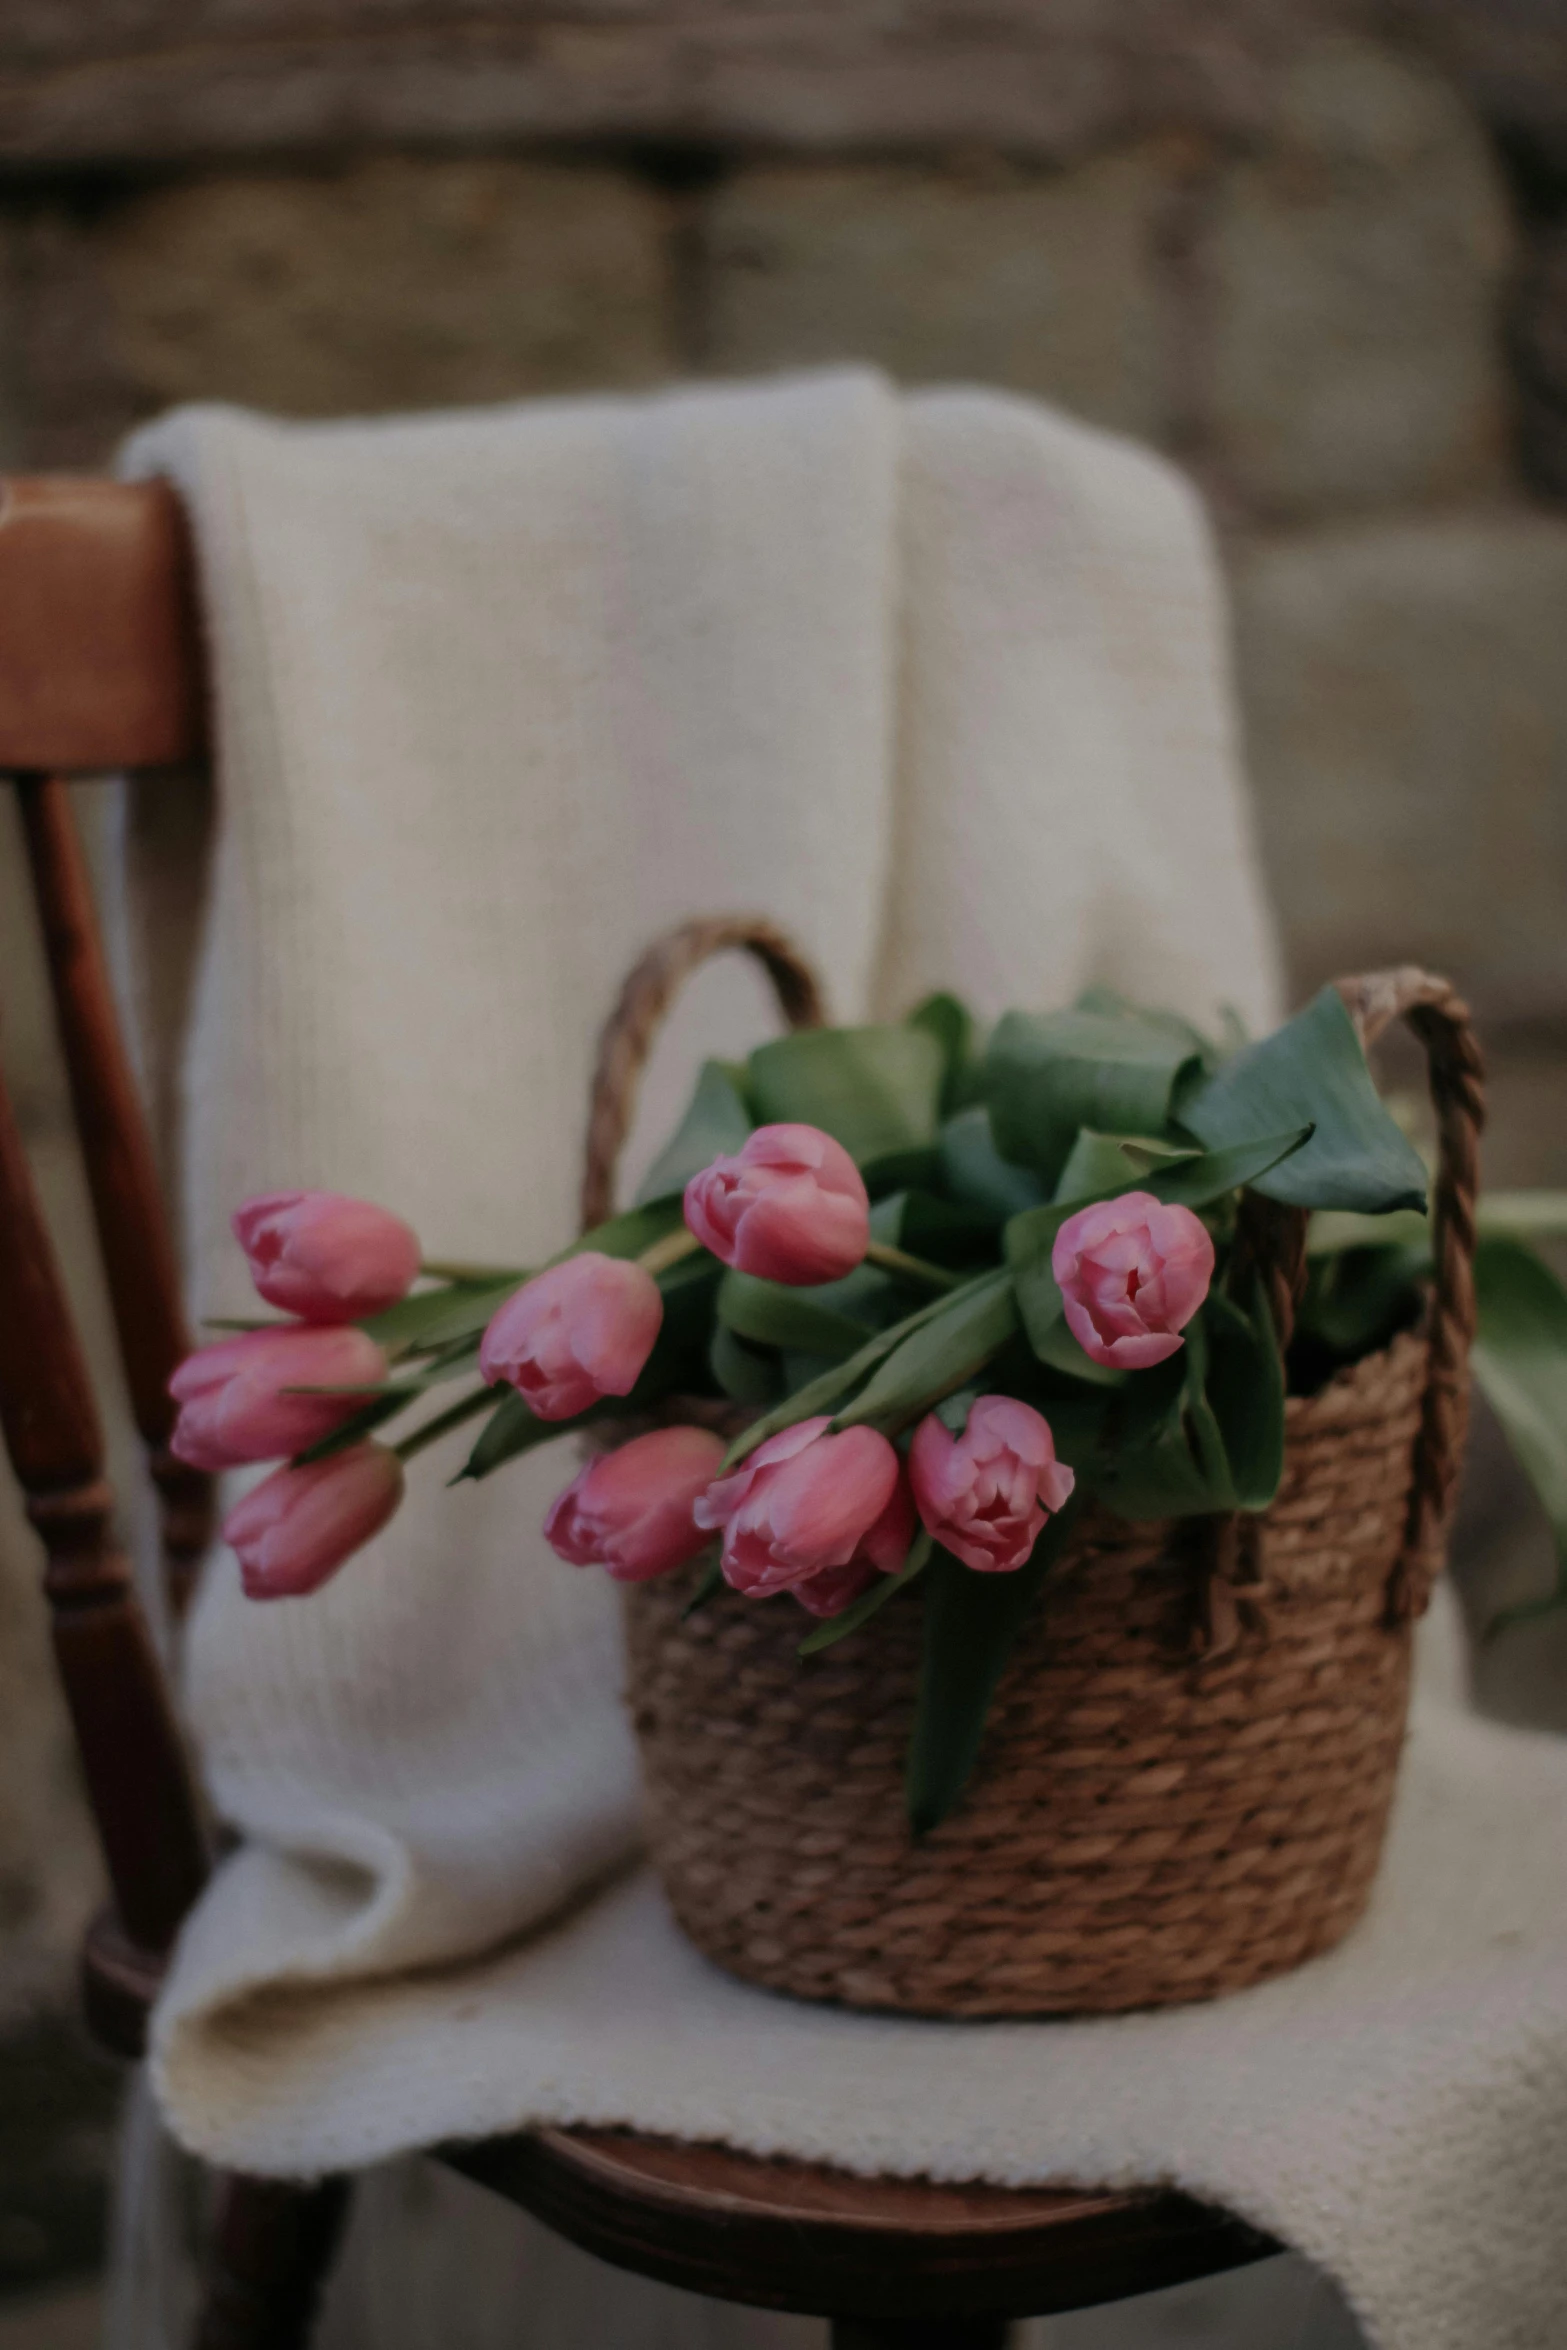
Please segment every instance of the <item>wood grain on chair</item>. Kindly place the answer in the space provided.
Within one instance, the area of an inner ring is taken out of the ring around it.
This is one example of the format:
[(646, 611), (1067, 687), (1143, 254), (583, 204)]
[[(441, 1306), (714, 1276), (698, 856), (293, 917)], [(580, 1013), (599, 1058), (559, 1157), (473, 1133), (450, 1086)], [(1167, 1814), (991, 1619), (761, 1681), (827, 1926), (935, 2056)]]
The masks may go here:
[(189, 536), (176, 496), (165, 483), (123, 484), (90, 477), (58, 476), (0, 481), (0, 769), (87, 773), (177, 764), (200, 754), (206, 742), (205, 701)]

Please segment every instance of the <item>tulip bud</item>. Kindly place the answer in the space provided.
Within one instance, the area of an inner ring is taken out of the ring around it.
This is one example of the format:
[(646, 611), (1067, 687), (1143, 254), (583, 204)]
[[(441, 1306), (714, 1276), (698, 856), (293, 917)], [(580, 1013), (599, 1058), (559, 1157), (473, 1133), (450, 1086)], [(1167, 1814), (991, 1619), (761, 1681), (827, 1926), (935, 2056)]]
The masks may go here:
[(908, 1480), (901, 1470), (890, 1501), (843, 1566), (828, 1566), (790, 1587), (793, 1598), (811, 1614), (827, 1619), (839, 1614), (882, 1576), (896, 1573), (904, 1566), (916, 1528), (916, 1515)]
[(255, 1289), (269, 1304), (309, 1322), (346, 1322), (383, 1311), (406, 1293), (419, 1273), (421, 1254), (417, 1236), (402, 1219), (370, 1203), (325, 1191), (281, 1191), (246, 1201), (232, 1217), (232, 1229), (245, 1252)]
[[(912, 1521), (898, 1510), (901, 1469), (897, 1453), (885, 1437), (863, 1425), (829, 1437), (824, 1415), (799, 1422), (763, 1443), (733, 1474), (712, 1484), (694, 1507), (697, 1526), (725, 1530), (721, 1568), (732, 1587), (751, 1597), (766, 1597), (783, 1590), (811, 1591), (804, 1604), (830, 1600), (832, 1613), (878, 1572), (901, 1567)], [(815, 1581), (826, 1571), (840, 1573), (853, 1565), (859, 1577), (828, 1586)]]
[[(244, 1333), (193, 1353), (181, 1364), (168, 1385), (181, 1409), (169, 1446), (177, 1458), (210, 1472), (298, 1453), (332, 1433), (362, 1407), (366, 1393), (383, 1383), (387, 1367), (384, 1351), (356, 1326), (293, 1325)], [(312, 1387), (354, 1389), (361, 1392), (331, 1395), (295, 1394), (287, 1390)]]
[(848, 1152), (831, 1136), (807, 1124), (777, 1124), (756, 1129), (737, 1155), (722, 1157), (690, 1180), (684, 1195), (685, 1221), (692, 1234), (723, 1263), (742, 1272), (789, 1285), (817, 1285), (843, 1277), (863, 1260), (869, 1240), (868, 1197), (860, 1174)]
[(1102, 1365), (1131, 1369), (1150, 1367), (1176, 1352), (1185, 1343), (1179, 1333), (1198, 1311), (1211, 1283), (1215, 1261), (1214, 1243), (1198, 1217), (1186, 1207), (1161, 1204), (1152, 1194), (1136, 1191), (1080, 1209), (1061, 1226), (1053, 1247), (1052, 1270), (1063, 1297), (1066, 1322), (1087, 1355)]
[(544, 1271), (520, 1288), (492, 1317), (481, 1343), (478, 1366), (487, 1383), (507, 1382), (517, 1389), (535, 1414), (546, 1422), (571, 1418), (605, 1396), (627, 1395), (648, 1360), (662, 1324), (663, 1301), (653, 1276), (637, 1263), (585, 1250)]
[(223, 1522), (222, 1535), (238, 1555), (244, 1590), (252, 1600), (301, 1595), (319, 1588), (349, 1556), (372, 1539), (393, 1515), (403, 1495), (404, 1466), (392, 1450), (370, 1441), (306, 1466), (279, 1468), (244, 1496)]
[(986, 1395), (972, 1404), (963, 1435), (955, 1440), (935, 1412), (928, 1415), (916, 1431), (908, 1460), (915, 1500), (922, 1521), (937, 1542), (972, 1569), (983, 1572), (1013, 1572), (1026, 1562), (1049, 1514), (1062, 1508), (1075, 1487), (1074, 1471), (1056, 1460), (1052, 1433), (1045, 1419), (1033, 1408), (1008, 1396)]
[(688, 1562), (706, 1545), (708, 1533), (694, 1524), (693, 1505), (712, 1480), (725, 1449), (720, 1437), (700, 1428), (685, 1426), (654, 1430), (589, 1463), (555, 1501), (545, 1521), (544, 1535), (559, 1557), (575, 1565), (602, 1565), (615, 1581), (647, 1582)]

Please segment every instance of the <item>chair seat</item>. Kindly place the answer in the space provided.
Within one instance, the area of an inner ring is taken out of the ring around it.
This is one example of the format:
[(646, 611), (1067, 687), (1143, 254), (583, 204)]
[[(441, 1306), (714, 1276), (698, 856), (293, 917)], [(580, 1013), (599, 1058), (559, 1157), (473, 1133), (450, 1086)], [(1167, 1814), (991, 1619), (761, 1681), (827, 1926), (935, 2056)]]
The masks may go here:
[(512, 2137), (443, 2148), (442, 2160), (520, 2205), (583, 2248), (614, 2264), (717, 2299), (841, 2319), (929, 2321), (1045, 2315), (1146, 2292), (1258, 2260), (1281, 2247), (1235, 2217), (1177, 2193), (993, 2187), (860, 2177), (830, 2168), (618, 2131), (541, 2129)]

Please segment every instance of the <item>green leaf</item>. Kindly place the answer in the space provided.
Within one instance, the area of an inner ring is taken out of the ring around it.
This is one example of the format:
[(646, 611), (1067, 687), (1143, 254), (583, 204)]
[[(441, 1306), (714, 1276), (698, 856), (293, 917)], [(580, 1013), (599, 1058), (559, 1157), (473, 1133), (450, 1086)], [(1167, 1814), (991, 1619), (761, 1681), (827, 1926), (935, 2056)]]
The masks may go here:
[(1037, 1175), (1001, 1156), (994, 1143), (989, 1110), (981, 1103), (947, 1120), (940, 1131), (939, 1144), (942, 1173), (946, 1183), (958, 1200), (995, 1219), (1005, 1219), (1040, 1203), (1044, 1194)]
[(1206, 1329), (1201, 1319), (1189, 1325), (1182, 1353), (1138, 1375), (1124, 1392), (1125, 1408), (1119, 1424), (1107, 1423), (1108, 1447), (1094, 1463), (1091, 1473), (1094, 1490), (1116, 1514), (1136, 1522), (1227, 1511), (1237, 1505), (1221, 1433), (1204, 1389), (1207, 1360)]
[(1394, 1211), (1382, 1216), (1329, 1210), (1313, 1213), (1308, 1224), (1307, 1253), (1312, 1257), (1393, 1247), (1422, 1249), (1429, 1257), (1432, 1225), (1425, 1215), (1413, 1210)]
[(1240, 1302), (1213, 1291), (1202, 1313), (1207, 1327), (1208, 1361), (1205, 1391), (1220, 1432), (1236, 1507), (1249, 1512), (1265, 1510), (1275, 1498), (1283, 1474), (1285, 1431), (1285, 1374), (1272, 1317), (1260, 1277), (1253, 1271)]
[(925, 999), (908, 1017), (907, 1025), (924, 1030), (934, 1037), (942, 1051), (944, 1070), (940, 1107), (944, 1114), (956, 1108), (964, 1094), (969, 1077), (974, 1038), (973, 1016), (957, 997), (948, 992), (936, 992)]
[(314, 1396), (361, 1397), (368, 1403), (384, 1397), (413, 1398), (435, 1386), (472, 1373), (477, 1365), (478, 1339), (471, 1338), (416, 1367), (407, 1367), (377, 1385), (293, 1385), (280, 1391), (292, 1395)]
[(961, 1387), (944, 1396), (934, 1407), (934, 1415), (954, 1438), (960, 1438), (966, 1430), (969, 1414), (983, 1390), (978, 1384)]
[(1398, 1328), (1407, 1326), (1418, 1298), (1419, 1282), (1430, 1266), (1429, 1232), (1421, 1218), (1397, 1216), (1387, 1222), (1414, 1225), (1420, 1237), (1412, 1244), (1360, 1247), (1310, 1256), (1307, 1285), (1295, 1326), (1302, 1340), (1312, 1340), (1343, 1360), (1355, 1360), (1387, 1343)]
[(936, 1312), (906, 1334), (872, 1373), (864, 1388), (835, 1415), (835, 1429), (878, 1420), (891, 1432), (974, 1375), (1017, 1329), (1017, 1313), (1010, 1275), (1001, 1271), (980, 1277), (939, 1301)]
[(1148, 1026), (1165, 1032), (1208, 1065), (1215, 1065), (1224, 1057), (1223, 1050), (1183, 1015), (1170, 1010), (1140, 1006), (1108, 985), (1094, 984), (1083, 990), (1075, 1000), (1075, 1010), (1135, 1019)]
[(861, 1173), (871, 1200), (878, 1203), (887, 1195), (896, 1195), (912, 1188), (928, 1190), (940, 1181), (940, 1154), (934, 1143), (879, 1154), (860, 1163)]
[(530, 1276), (521, 1270), (516, 1275), (478, 1285), (451, 1285), (414, 1293), (378, 1315), (364, 1319), (359, 1326), (392, 1356), (411, 1351), (431, 1351), (482, 1331), (500, 1305)]
[(1176, 1082), (1184, 1071), (1202, 1069), (1189, 1038), (1158, 1021), (1135, 1014), (1075, 1010), (1044, 1015), (1008, 1013), (991, 1036), (983, 1080), (996, 1145), (1005, 1158), (1029, 1165), (1053, 1188), (1081, 1127), (1109, 1134), (1159, 1136), (1167, 1126)]
[[(1123, 1386), (1130, 1374), (1123, 1369), (1098, 1363), (1086, 1353), (1068, 1325), (1062, 1313), (1058, 1312), (1054, 1319), (1045, 1321), (1028, 1330), (1029, 1342), (1036, 1359), (1055, 1370), (1094, 1386), (1108, 1388)], [(1036, 1306), (1040, 1302), (1042, 1285), (1036, 1281), (1031, 1284), (1031, 1297)], [(1021, 1310), (1022, 1285), (1018, 1289)]]
[(876, 1203), (871, 1212), (870, 1225), (872, 1239), (944, 1265), (994, 1260), (995, 1219), (966, 1203), (949, 1201), (923, 1189), (899, 1191)]
[(1010, 1219), (1003, 1232), (1003, 1252), (1013, 1278), (1019, 1314), (1032, 1350), (1043, 1360), (1054, 1345), (1054, 1333), (1063, 1316), (1064, 1303), (1051, 1263), (1055, 1238), (1075, 1207), (1064, 1204), (1032, 1209)]
[(1260, 1511), (1272, 1503), (1282, 1476), (1285, 1432), (1283, 1367), (1262, 1283), (1253, 1273), (1240, 1302), (1215, 1291), (1186, 1331), (1183, 1352), (1133, 1379), (1105, 1426), (1103, 1447), (1086, 1471), (1096, 1493), (1122, 1517), (1143, 1521), (1232, 1510)]
[(419, 1391), (417, 1387), (410, 1385), (385, 1390), (333, 1431), (293, 1456), (291, 1465), (302, 1466), (327, 1458), (352, 1447), (398, 1413)]
[(1264, 1190), (1263, 1178), (1308, 1146), (1313, 1130), (1310, 1124), (1187, 1157), (1146, 1173), (1139, 1186), (1167, 1205), (1183, 1205), (1194, 1210), (1209, 1206), (1229, 1192), (1244, 1186)]
[(1154, 1172), (1170, 1169), (1178, 1163), (1188, 1162), (1200, 1155), (1195, 1146), (1169, 1144), (1144, 1138), (1124, 1137), (1119, 1139), (1118, 1146), (1139, 1180)]
[(704, 1253), (686, 1257), (660, 1275), (659, 1284), (665, 1312), (654, 1348), (629, 1395), (623, 1399), (606, 1399), (605, 1409), (632, 1412), (644, 1410), (672, 1393), (700, 1390), (705, 1383), (714, 1317), (714, 1301), (723, 1271), (716, 1261)]
[(677, 1130), (648, 1171), (636, 1195), (639, 1206), (682, 1194), (689, 1180), (719, 1157), (739, 1152), (754, 1127), (743, 1089), (745, 1071), (740, 1065), (709, 1059), (703, 1063), (693, 1097)]
[(1310, 1125), (1213, 1151), (1175, 1150), (1133, 1139), (1100, 1135), (1085, 1129), (1077, 1137), (1057, 1188), (1054, 1204), (1075, 1208), (1131, 1190), (1143, 1190), (1164, 1203), (1201, 1208), (1255, 1179), (1299, 1151), (1311, 1137)]
[(1176, 1112), (1187, 1129), (1213, 1150), (1240, 1142), (1242, 1138), (1311, 1124), (1314, 1130), (1307, 1144), (1253, 1183), (1255, 1189), (1287, 1204), (1377, 1213), (1426, 1204), (1426, 1174), (1419, 1157), (1378, 1098), (1348, 1011), (1332, 985), (1274, 1034), (1245, 1049), (1197, 1086), (1181, 1090)]
[(1069, 1539), (1082, 1505), (1077, 1494), (1047, 1523), (1024, 1567), (1009, 1574), (980, 1574), (968, 1569), (942, 1547), (934, 1548), (925, 1581), (922, 1671), (907, 1774), (907, 1811), (914, 1836), (924, 1837), (950, 1815), (962, 1794), (976, 1759), (991, 1702), (1023, 1624), (1045, 1580)]
[(1148, 1168), (1136, 1166), (1125, 1152), (1121, 1139), (1086, 1127), (1078, 1132), (1054, 1189), (1053, 1204), (1076, 1205), (1140, 1187)]
[[(461, 1468), (451, 1483), (483, 1479), (510, 1460), (565, 1432), (561, 1423), (538, 1420), (515, 1389), (505, 1389)], [(584, 1414), (569, 1425), (579, 1427), (596, 1414)]]
[(753, 1347), (720, 1322), (713, 1329), (709, 1345), (709, 1365), (714, 1378), (724, 1395), (736, 1403), (764, 1408), (776, 1403), (784, 1380), (778, 1357), (772, 1350)]
[(1554, 1530), (1562, 1585), (1567, 1591), (1567, 1291), (1540, 1258), (1516, 1239), (1494, 1238), (1480, 1242), (1475, 1260), (1478, 1324), (1472, 1359), (1476, 1380), (1501, 1424), (1510, 1447), (1538, 1495)]
[(623, 1259), (636, 1258), (683, 1224), (682, 1201), (676, 1196), (635, 1206), (614, 1216), (579, 1237), (549, 1261), (552, 1265), (589, 1251)]
[(725, 1274), (718, 1289), (717, 1310), (719, 1321), (742, 1338), (756, 1344), (824, 1356), (830, 1360), (843, 1360), (856, 1353), (871, 1334), (865, 1323), (818, 1301), (809, 1290), (785, 1286), (732, 1270)]
[(903, 1025), (797, 1031), (758, 1047), (747, 1064), (747, 1091), (759, 1123), (800, 1121), (820, 1127), (840, 1141), (857, 1161), (869, 1162), (934, 1143), (946, 1066), (942, 1046), (928, 1029)]
[(904, 1341), (936, 1315), (949, 1310), (955, 1302), (983, 1286), (987, 1277), (980, 1277), (960, 1290), (939, 1297), (870, 1340), (856, 1356), (827, 1370), (794, 1391), (732, 1442), (720, 1467), (725, 1474), (763, 1442), (786, 1427), (831, 1409)]
[(904, 1566), (893, 1574), (881, 1578), (840, 1613), (814, 1629), (801, 1644), (797, 1652), (802, 1659), (822, 1652), (857, 1630), (922, 1572), (932, 1552), (932, 1537), (923, 1527), (915, 1536)]
[(698, 1557), (698, 1574), (694, 1590), (681, 1614), (680, 1623), (687, 1622), (714, 1597), (723, 1586), (722, 1561), (722, 1543), (716, 1541)]

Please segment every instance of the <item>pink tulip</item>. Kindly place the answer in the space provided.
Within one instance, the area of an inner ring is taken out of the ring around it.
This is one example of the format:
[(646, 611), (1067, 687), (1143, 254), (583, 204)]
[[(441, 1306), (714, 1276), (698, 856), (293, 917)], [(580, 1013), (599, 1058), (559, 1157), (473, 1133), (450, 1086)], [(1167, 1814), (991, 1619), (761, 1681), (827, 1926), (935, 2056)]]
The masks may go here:
[(1150, 1193), (1136, 1191), (1079, 1210), (1059, 1228), (1051, 1260), (1071, 1331), (1090, 1358), (1103, 1365), (1138, 1370), (1166, 1359), (1184, 1345), (1180, 1333), (1202, 1305), (1214, 1273), (1214, 1242), (1197, 1216), (1188, 1208), (1162, 1204)]
[(688, 1182), (684, 1197), (685, 1224), (722, 1263), (746, 1273), (789, 1285), (816, 1285), (840, 1278), (861, 1263), (869, 1241), (868, 1200), (864, 1184), (850, 1154), (827, 1133), (805, 1124), (776, 1124), (755, 1130), (738, 1155), (720, 1158)]
[[(383, 1350), (357, 1327), (291, 1325), (249, 1332), (196, 1351), (181, 1364), (168, 1385), (181, 1410), (170, 1443), (176, 1457), (200, 1469), (218, 1471), (247, 1463), (293, 1455), (332, 1433), (360, 1408), (367, 1392), (383, 1382), (388, 1368)], [(332, 1395), (295, 1394), (287, 1390), (314, 1387), (354, 1389), (359, 1393)]]
[(306, 1466), (279, 1468), (247, 1494), (228, 1514), (221, 1533), (238, 1555), (245, 1593), (254, 1600), (307, 1594), (322, 1585), (350, 1555), (372, 1539), (394, 1514), (403, 1494), (404, 1466), (393, 1451), (371, 1441)]
[(830, 1420), (824, 1415), (799, 1422), (766, 1441), (730, 1476), (713, 1483), (694, 1507), (697, 1526), (725, 1530), (722, 1563), (725, 1580), (747, 1596), (762, 1597), (812, 1584), (825, 1570), (842, 1571), (853, 1565), (888, 1572), (903, 1564), (909, 1521), (900, 1503), (901, 1469), (896, 1451), (884, 1436), (864, 1426), (825, 1436)]
[(907, 1479), (901, 1472), (891, 1499), (844, 1566), (829, 1566), (791, 1586), (792, 1595), (811, 1615), (826, 1618), (838, 1615), (876, 1581), (878, 1576), (894, 1574), (903, 1567), (916, 1529), (915, 1509)]
[(391, 1213), (373, 1204), (327, 1191), (282, 1191), (246, 1201), (233, 1215), (232, 1228), (246, 1254), (254, 1287), (269, 1304), (311, 1322), (344, 1322), (380, 1312), (404, 1296), (420, 1269), (420, 1245), (410, 1226)]
[(615, 1581), (645, 1582), (687, 1563), (705, 1546), (709, 1536), (693, 1522), (693, 1505), (712, 1480), (725, 1449), (719, 1437), (698, 1427), (681, 1426), (654, 1430), (589, 1463), (555, 1501), (545, 1521), (544, 1535), (559, 1556), (573, 1565), (602, 1565)]
[(934, 1412), (916, 1430), (909, 1461), (914, 1496), (922, 1521), (938, 1543), (971, 1568), (983, 1572), (1013, 1572), (1027, 1561), (1048, 1514), (1060, 1510), (1074, 1489), (1074, 1472), (1056, 1460), (1052, 1433), (1046, 1420), (1033, 1408), (1008, 1396), (986, 1395), (971, 1406), (963, 1435), (955, 1439)]
[(537, 1417), (549, 1421), (571, 1418), (603, 1397), (629, 1393), (652, 1351), (662, 1323), (663, 1301), (653, 1276), (637, 1263), (586, 1250), (540, 1273), (518, 1290), (491, 1319), (480, 1346), (479, 1367), (486, 1382), (514, 1385)]

